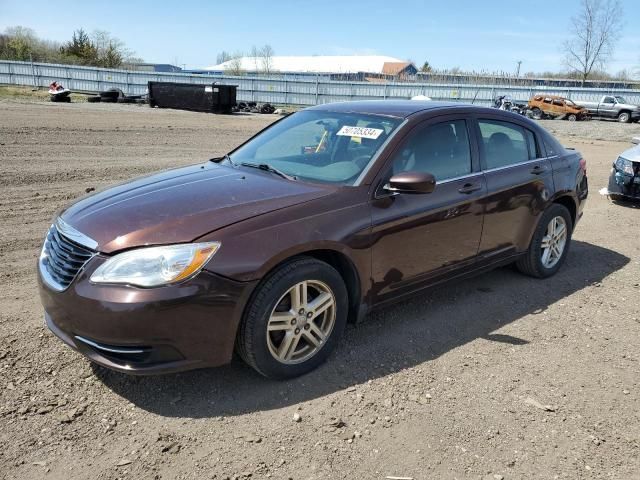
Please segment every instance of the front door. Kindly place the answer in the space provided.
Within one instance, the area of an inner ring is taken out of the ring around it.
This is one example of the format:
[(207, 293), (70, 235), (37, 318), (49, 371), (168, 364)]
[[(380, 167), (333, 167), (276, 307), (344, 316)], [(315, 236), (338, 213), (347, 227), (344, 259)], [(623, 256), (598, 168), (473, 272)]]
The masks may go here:
[[(479, 171), (479, 164), (468, 122), (462, 119), (443, 117), (417, 125), (392, 156), (371, 205), (374, 244), (372, 250), (373, 303), (377, 303), (399, 294), (415, 290), (442, 274), (474, 261), (479, 247), (483, 220), (482, 199), (486, 193), (484, 175)], [(428, 194), (392, 194), (382, 187), (392, 175), (404, 171), (419, 171), (434, 174), (437, 183), (433, 192)]]

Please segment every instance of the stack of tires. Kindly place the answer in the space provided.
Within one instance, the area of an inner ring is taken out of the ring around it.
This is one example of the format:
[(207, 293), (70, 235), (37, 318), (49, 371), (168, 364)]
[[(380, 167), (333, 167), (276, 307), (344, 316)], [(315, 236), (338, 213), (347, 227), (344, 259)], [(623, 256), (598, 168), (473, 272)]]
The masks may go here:
[(69, 96), (51, 95), (50, 97), (50, 101), (52, 102), (69, 103), (71, 102), (71, 97)]
[(105, 91), (100, 92), (99, 95), (91, 96), (86, 99), (90, 103), (146, 103), (144, 99), (139, 95), (133, 96), (129, 96), (125, 95), (123, 91), (117, 88), (112, 88)]
[(247, 102), (239, 102), (236, 107), (234, 107), (233, 111), (238, 112), (256, 113), (267, 114), (271, 114), (275, 112), (275, 107), (269, 103), (265, 103), (260, 105), (257, 102), (249, 101)]

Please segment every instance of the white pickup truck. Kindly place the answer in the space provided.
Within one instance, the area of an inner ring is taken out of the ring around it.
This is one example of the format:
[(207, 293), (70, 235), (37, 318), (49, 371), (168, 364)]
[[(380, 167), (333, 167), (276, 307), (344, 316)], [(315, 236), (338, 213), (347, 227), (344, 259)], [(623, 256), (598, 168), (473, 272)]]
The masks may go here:
[(577, 104), (586, 108), (592, 117), (597, 117), (615, 119), (622, 123), (627, 123), (640, 120), (640, 106), (627, 103), (623, 96), (605, 95), (597, 102), (573, 101)]

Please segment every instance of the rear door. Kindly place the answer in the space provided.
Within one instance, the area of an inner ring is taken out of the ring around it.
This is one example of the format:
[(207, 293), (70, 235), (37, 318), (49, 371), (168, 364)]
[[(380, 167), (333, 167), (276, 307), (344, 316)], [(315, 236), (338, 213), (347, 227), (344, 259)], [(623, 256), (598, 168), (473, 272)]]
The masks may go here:
[[(417, 125), (395, 151), (382, 172), (371, 205), (373, 244), (372, 253), (374, 303), (420, 288), (439, 275), (473, 263), (477, 254), (482, 230), (483, 210), (482, 200), (486, 192), (484, 176), (479, 170), (479, 161), (472, 123), (458, 116), (442, 116)], [(396, 194), (388, 192), (383, 187), (393, 175), (405, 171), (432, 172), (437, 182), (434, 192), (427, 194)]]
[(532, 234), (538, 219), (554, 189), (551, 164), (534, 132), (522, 124), (487, 115), (477, 118), (477, 133), (479, 140), (481, 162), (488, 190), (486, 199), (484, 224), (479, 254), (484, 259), (510, 255), (527, 249)]

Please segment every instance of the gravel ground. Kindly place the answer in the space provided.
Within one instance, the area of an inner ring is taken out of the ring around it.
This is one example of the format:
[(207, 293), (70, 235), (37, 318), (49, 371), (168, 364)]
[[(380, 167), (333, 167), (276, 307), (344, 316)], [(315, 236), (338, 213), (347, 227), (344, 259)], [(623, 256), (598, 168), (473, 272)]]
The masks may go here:
[(574, 122), (570, 122), (562, 120), (543, 120), (539, 122), (548, 130), (555, 135), (570, 139), (597, 140), (623, 142), (629, 142), (632, 137), (640, 136), (640, 123), (636, 123), (622, 124), (616, 121), (608, 120), (594, 120)]
[(160, 377), (130, 377), (95, 367), (63, 345), (44, 328), (36, 291), (35, 264), (44, 233), (57, 209), (93, 188), (99, 188), (151, 171), (197, 162), (224, 152), (276, 118), (271, 116), (221, 116), (120, 105), (22, 103), (0, 100), (0, 256), (3, 266), (0, 278), (0, 477), (22, 479), (201, 479), (205, 478), (346, 479), (383, 479), (396, 476), (418, 479), (640, 479), (640, 376), (638, 343), (640, 326), (639, 210), (632, 205), (616, 205), (596, 193), (605, 184), (611, 162), (640, 127), (609, 122), (544, 122), (566, 144), (581, 150), (586, 158), (592, 192), (566, 264), (557, 276), (544, 281), (530, 279), (507, 268), (442, 288), (374, 314), (365, 323), (350, 327), (337, 351), (326, 365), (306, 376), (289, 382), (267, 381), (237, 360), (225, 367)]

